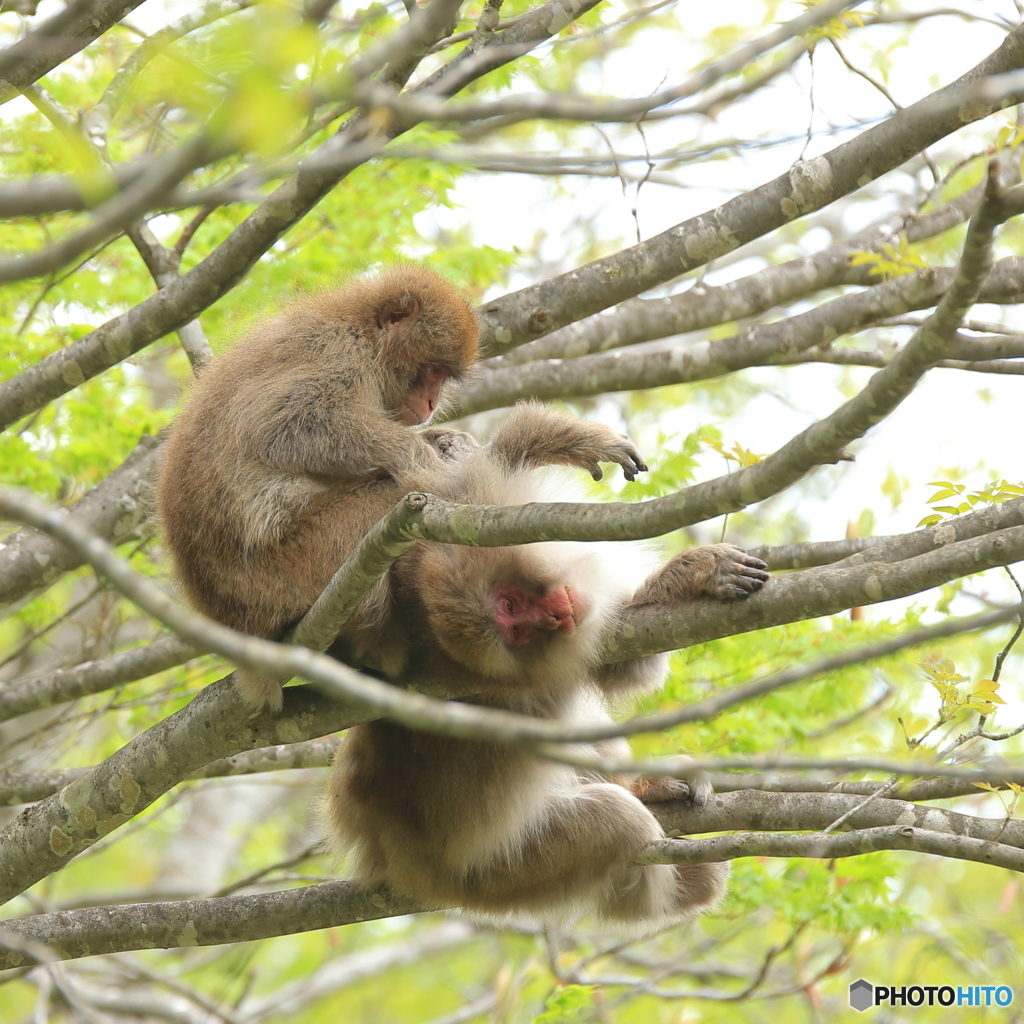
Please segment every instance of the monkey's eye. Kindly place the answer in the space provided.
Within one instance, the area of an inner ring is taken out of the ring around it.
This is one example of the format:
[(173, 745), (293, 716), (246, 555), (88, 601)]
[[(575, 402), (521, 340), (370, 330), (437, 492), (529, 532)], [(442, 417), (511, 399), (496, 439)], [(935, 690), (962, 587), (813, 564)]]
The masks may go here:
[(509, 597), (504, 597), (503, 602), (504, 611), (510, 614), (514, 612), (514, 604), (513, 600)]

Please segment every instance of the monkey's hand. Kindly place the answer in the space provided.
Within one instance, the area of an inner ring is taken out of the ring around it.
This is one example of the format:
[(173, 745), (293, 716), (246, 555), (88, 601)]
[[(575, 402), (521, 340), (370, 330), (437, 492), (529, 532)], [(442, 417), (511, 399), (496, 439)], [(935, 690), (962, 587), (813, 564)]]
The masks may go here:
[(481, 447), (475, 439), (470, 434), (441, 427), (434, 427), (420, 432), (420, 436), (433, 448), (443, 460), (455, 462)]
[(630, 605), (635, 606), (651, 604), (675, 604), (693, 601), (706, 595), (723, 600), (743, 600), (763, 587), (769, 578), (766, 562), (747, 554), (739, 547), (727, 543), (698, 547), (679, 553), (652, 575), (637, 592)]
[(604, 474), (597, 463), (604, 462), (613, 462), (621, 466), (624, 475), (628, 481), (634, 480), (639, 472), (647, 471), (648, 467), (633, 443), (628, 437), (615, 434), (609, 430), (607, 438), (599, 442), (581, 446), (576, 453), (578, 465), (589, 471), (595, 480), (600, 480)]
[(712, 794), (713, 790), (710, 780), (702, 771), (689, 780), (683, 780), (665, 777), (637, 777), (628, 788), (632, 793), (645, 803), (661, 803), (676, 800), (682, 800), (702, 807)]

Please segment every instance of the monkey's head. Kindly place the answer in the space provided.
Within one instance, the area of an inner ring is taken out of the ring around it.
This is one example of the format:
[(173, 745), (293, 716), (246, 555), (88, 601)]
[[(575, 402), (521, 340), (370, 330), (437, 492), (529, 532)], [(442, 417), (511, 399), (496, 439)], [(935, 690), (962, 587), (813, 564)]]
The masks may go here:
[(432, 544), (420, 567), (420, 591), (432, 635), (453, 659), (474, 672), (495, 680), (505, 680), (523, 685), (575, 685), (591, 665), (606, 617), (607, 604), (588, 578), (589, 557), (564, 560), (560, 544), (536, 544), (516, 548), (492, 549)]
[(362, 339), (372, 339), (370, 358), (383, 412), (405, 425), (413, 426), (428, 422), (440, 404), (445, 387), (459, 380), (472, 365), (477, 353), (478, 325), (469, 303), (451, 284), (433, 272), (422, 267), (399, 266), (357, 281), (351, 287), (360, 321), (357, 329)]

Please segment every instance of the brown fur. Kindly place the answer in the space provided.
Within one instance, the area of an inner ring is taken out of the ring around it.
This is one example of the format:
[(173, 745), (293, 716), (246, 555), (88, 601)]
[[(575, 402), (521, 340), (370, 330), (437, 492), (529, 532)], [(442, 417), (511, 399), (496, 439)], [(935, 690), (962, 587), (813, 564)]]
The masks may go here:
[[(232, 627), (262, 637), (278, 637), (307, 610), (368, 528), (407, 492), (441, 482), (450, 462), (441, 443), (446, 431), (416, 432), (396, 421), (424, 365), (439, 364), (457, 378), (474, 362), (478, 327), (468, 303), (450, 284), (426, 269), (401, 266), (302, 301), (263, 324), (204, 370), (171, 433), (157, 489), (159, 516), (181, 585), (195, 608)], [(239, 687), (252, 704), (281, 706), (279, 686), (243, 674)]]
[[(714, 907), (724, 891), (728, 865), (638, 866), (631, 863), (648, 843), (663, 836), (657, 821), (636, 795), (655, 801), (685, 797), (702, 804), (711, 790), (706, 783), (640, 780), (626, 787), (535, 758), (522, 749), (442, 737), (379, 721), (349, 729), (329, 781), (326, 815), (338, 849), (353, 851), (356, 874), (368, 885), (385, 884), (430, 906), (458, 905), (492, 915), (522, 914), (541, 920), (567, 920), (589, 912), (632, 930), (646, 930)], [(482, 549), (420, 542), (394, 565), (390, 578), (392, 602), (374, 637), (380, 648), (339, 643), (340, 656), (374, 666), (414, 687), (446, 687), (472, 703), (568, 722), (605, 720), (602, 695), (657, 684), (665, 671), (664, 657), (646, 658), (608, 668), (597, 664), (600, 635), (624, 607), (655, 602), (678, 604), (710, 596), (744, 598), (764, 584), (763, 564), (728, 544), (683, 552), (645, 579), (628, 563), (646, 561), (640, 550), (617, 562), (611, 546), (551, 543), (504, 549)], [(552, 499), (552, 483), (533, 468), (542, 461), (593, 469), (598, 462), (617, 461), (630, 473), (644, 464), (631, 444), (603, 427), (530, 405), (519, 407), (488, 447), (464, 453), (449, 483), (451, 498), (479, 504), (509, 504)], [(588, 610), (571, 635), (544, 632), (523, 647), (507, 648), (495, 628), (494, 593), (510, 585), (529, 594), (577, 591)], [(623, 756), (629, 747), (621, 740), (592, 745), (595, 752)], [(388, 671), (385, 653), (403, 649), (401, 669)]]
[[(456, 501), (504, 506), (566, 497), (540, 466), (577, 466), (599, 476), (599, 462), (617, 462), (630, 479), (646, 466), (631, 443), (608, 429), (531, 404), (516, 409), (491, 443), (481, 448), (469, 436), (440, 428), (415, 433), (404, 424), (438, 366), (458, 376), (475, 358), (476, 326), (468, 306), (451, 287), (427, 271), (403, 268), (298, 304), (262, 326), (204, 371), (170, 439), (158, 490), (161, 519), (183, 588), (200, 611), (245, 632), (274, 638), (303, 615), (367, 530), (410, 490), (426, 490)], [(662, 831), (643, 803), (624, 786), (547, 762), (516, 748), (449, 739), (377, 721), (351, 730), (328, 784), (328, 821), (338, 846), (354, 849), (357, 872), (368, 885), (383, 882), (430, 905), (460, 905), (493, 914), (524, 913), (545, 919), (571, 918), (588, 911), (641, 930), (714, 906), (724, 889), (727, 865), (637, 866), (631, 862)], [(451, 691), (474, 703), (564, 721), (604, 720), (603, 695), (658, 683), (666, 661), (659, 656), (608, 667), (597, 664), (600, 636), (622, 609), (632, 604), (744, 596), (763, 585), (763, 565), (726, 544), (682, 554), (647, 578), (642, 550), (619, 556), (615, 545), (548, 543), (505, 549), (482, 549), (420, 542), (397, 561), (330, 650), (341, 659), (411, 685)], [(503, 586), (559, 612), (569, 605), (578, 621), (572, 635), (543, 631), (523, 646), (508, 647), (496, 628), (495, 591)], [(705, 784), (639, 782), (631, 788), (652, 800), (686, 796), (702, 803), (710, 789)], [(278, 684), (249, 677), (243, 691), (253, 705), (280, 705)], [(622, 740), (592, 745), (595, 752), (620, 755), (628, 749)]]

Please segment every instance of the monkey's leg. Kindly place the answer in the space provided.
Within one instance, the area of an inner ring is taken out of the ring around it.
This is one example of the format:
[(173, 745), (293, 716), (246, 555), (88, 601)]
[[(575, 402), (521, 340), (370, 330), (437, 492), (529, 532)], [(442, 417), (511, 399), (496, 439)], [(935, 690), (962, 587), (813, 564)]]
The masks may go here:
[(769, 578), (766, 563), (745, 553), (741, 548), (731, 544), (719, 544), (693, 548), (676, 555), (647, 579), (629, 602), (630, 607), (653, 604), (676, 604), (692, 602), (706, 595), (725, 600), (743, 599), (762, 588)]
[[(653, 927), (659, 923), (689, 917), (715, 906), (724, 893), (729, 870), (729, 864), (698, 864), (694, 865), (624, 865), (613, 874), (611, 888), (600, 903), (599, 913), (610, 920), (644, 922)], [(666, 778), (635, 777), (617, 782), (640, 800), (649, 803), (681, 799), (702, 806), (712, 793), (710, 781), (702, 774), (689, 781)], [(614, 739), (594, 744), (601, 756), (620, 756), (629, 751), (625, 739)], [(660, 826), (655, 821), (656, 838), (662, 838)]]
[(236, 669), (233, 679), (233, 685), (246, 704), (256, 713), (266, 709), (274, 713), (281, 712), (283, 705), (283, 689), (279, 681), (259, 675), (247, 669)]
[(616, 874), (612, 891), (599, 907), (599, 914), (609, 920), (641, 923), (652, 929), (662, 925), (687, 919), (714, 908), (724, 895), (730, 868), (728, 863), (700, 863), (702, 864), (628, 866)]
[(609, 462), (620, 464), (627, 479), (633, 480), (639, 471), (646, 471), (647, 466), (632, 442), (604, 425), (574, 418), (534, 403), (525, 403), (516, 407), (511, 415), (488, 446), (492, 454), (514, 470), (550, 465), (568, 465), (587, 469), (596, 480), (603, 476), (598, 463)]
[(547, 800), (540, 820), (535, 822), (520, 840), (514, 852), (506, 850), (453, 873), (459, 890), (451, 895), (463, 906), (489, 911), (577, 912), (584, 907), (592, 908), (614, 891), (616, 876), (652, 842), (664, 836), (658, 822), (642, 803), (618, 785), (596, 782)]
[(659, 823), (642, 803), (620, 786), (605, 782), (582, 786), (579, 793), (550, 802), (544, 824), (531, 833), (514, 859), (503, 858), (473, 869), (464, 877), (460, 903), (485, 910), (521, 909), (534, 912), (577, 913), (583, 908), (609, 920), (635, 923), (647, 929), (691, 916), (715, 906), (725, 891), (728, 864), (642, 865), (630, 863), (653, 841), (664, 837)]

